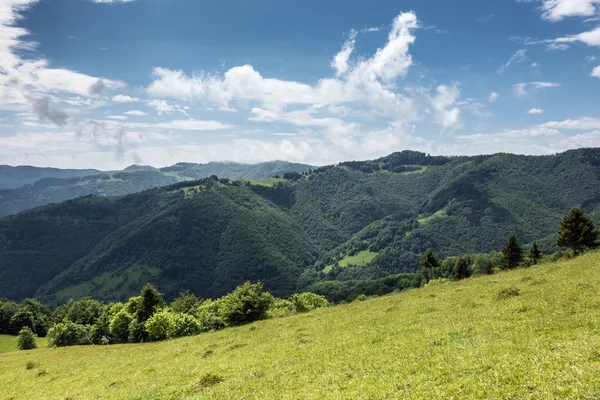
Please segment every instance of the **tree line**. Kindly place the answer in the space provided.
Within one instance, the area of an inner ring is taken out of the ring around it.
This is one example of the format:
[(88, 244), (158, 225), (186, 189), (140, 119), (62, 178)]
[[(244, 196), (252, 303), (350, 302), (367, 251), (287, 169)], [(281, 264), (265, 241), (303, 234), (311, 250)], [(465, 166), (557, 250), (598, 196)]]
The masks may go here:
[(49, 346), (59, 347), (78, 345), (132, 343), (163, 340), (198, 334), (231, 326), (237, 326), (259, 320), (304, 312), (328, 306), (329, 302), (322, 296), (311, 293), (294, 294), (286, 299), (277, 298), (264, 291), (261, 283), (246, 282), (238, 287), (232, 292), (216, 300), (201, 300), (188, 291), (181, 294), (167, 305), (162, 295), (154, 286), (148, 284), (141, 290), (140, 295), (130, 298), (128, 302), (104, 303), (88, 297), (78, 300), (70, 300), (53, 310), (34, 300), (28, 299), (19, 304), (6, 300), (0, 300), (0, 333), (18, 334), (18, 345), (20, 349), (36, 348), (34, 335), (48, 338)]
[[(307, 292), (293, 295), (287, 299), (276, 298), (264, 290), (261, 282), (253, 284), (249, 282), (237, 287), (234, 291), (216, 300), (201, 300), (187, 290), (167, 305), (162, 295), (154, 286), (147, 284), (139, 295), (131, 298), (125, 303), (103, 303), (88, 297), (78, 300), (70, 300), (53, 310), (33, 299), (27, 299), (19, 304), (5, 299), (0, 301), (0, 333), (17, 334), (19, 348), (26, 349), (35, 347), (34, 335), (47, 336), (50, 346), (63, 346), (97, 344), (132, 343), (170, 339), (244, 324), (271, 317), (283, 316), (329, 306), (328, 298), (334, 301), (362, 300), (368, 295), (381, 295), (394, 291), (436, 283), (449, 279), (454, 280), (464, 279), (476, 274), (491, 274), (499, 270), (538, 264), (545, 257), (534, 240), (526, 255), (515, 233), (509, 235), (501, 252), (448, 258), (443, 261), (430, 249), (425, 253), (421, 262), (422, 269), (415, 274), (401, 274), (367, 282), (325, 282), (312, 288), (318, 293)], [(597, 247), (600, 233), (595, 227), (594, 221), (578, 207), (573, 207), (562, 219), (557, 235), (557, 246), (571, 249), (574, 256)]]

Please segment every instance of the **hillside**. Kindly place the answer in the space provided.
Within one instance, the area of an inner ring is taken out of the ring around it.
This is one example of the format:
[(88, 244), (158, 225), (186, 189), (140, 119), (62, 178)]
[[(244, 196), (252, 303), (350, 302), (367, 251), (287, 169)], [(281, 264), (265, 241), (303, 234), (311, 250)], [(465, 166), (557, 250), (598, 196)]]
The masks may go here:
[[(188, 399), (197, 398), (227, 399), (234, 398), (338, 399), (343, 398), (465, 398), (596, 399), (600, 394), (597, 372), (600, 367), (600, 313), (598, 303), (600, 253), (592, 253), (575, 259), (432, 286), (364, 301), (256, 323), (191, 337), (155, 343), (46, 349), (0, 354), (0, 397), (23, 399), (58, 398)], [(519, 296), (508, 297), (500, 295), (506, 288), (519, 289)], [(25, 369), (26, 362), (34, 363), (32, 369)]]
[(47, 168), (28, 166), (16, 166), (0, 165), (0, 190), (17, 188), (26, 185), (32, 184), (42, 179), (47, 178), (65, 179), (90, 175), (94, 175), (100, 173), (100, 171), (92, 169), (69, 169)]
[[(188, 180), (200, 179), (213, 175), (226, 178), (258, 180), (291, 172), (304, 172), (312, 166), (279, 161), (254, 164), (246, 164), (215, 162), (205, 164), (179, 163), (173, 166), (159, 169), (148, 166), (133, 165), (121, 171), (112, 171), (102, 172), (95, 170), (60, 170), (30, 167), (14, 167), (0, 166), (0, 216), (5, 216), (43, 205), (60, 202), (87, 195), (106, 196), (120, 196)], [(1, 185), (4, 181), (8, 182), (6, 188)]]
[(353, 282), (375, 280), (393, 274), (410, 274), (420, 269), (419, 260), (427, 248), (433, 248), (442, 258), (500, 250), (508, 234), (515, 231), (523, 245), (538, 239), (546, 254), (556, 251), (554, 236), (562, 215), (574, 205), (580, 205), (594, 217), (600, 210), (600, 149), (582, 149), (549, 156), (519, 156), (506, 154), (472, 157), (434, 157), (407, 151), (372, 161), (344, 163), (262, 181), (237, 181), (208, 179), (184, 182), (123, 197), (86, 197), (0, 219), (0, 294), (16, 300), (34, 296), (52, 303), (67, 298), (91, 294), (101, 299), (114, 300), (130, 296), (144, 281), (150, 281), (170, 297), (187, 288), (202, 297), (220, 296), (247, 279), (264, 279), (267, 289), (282, 295), (307, 288), (331, 296)]

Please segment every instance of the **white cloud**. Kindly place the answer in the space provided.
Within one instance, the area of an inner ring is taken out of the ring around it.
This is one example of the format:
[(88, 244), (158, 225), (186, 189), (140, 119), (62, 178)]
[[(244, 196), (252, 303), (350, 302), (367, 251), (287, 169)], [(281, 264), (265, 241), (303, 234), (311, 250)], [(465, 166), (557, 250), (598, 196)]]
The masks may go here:
[(547, 45), (547, 50), (552, 51), (564, 51), (570, 48), (569, 47), (567, 44), (561, 43), (551, 43)]
[[(561, 20), (568, 17), (593, 17), (598, 11), (598, 5), (600, 5), (600, 0), (540, 0), (541, 4), (539, 8), (542, 13), (542, 18), (554, 22)], [(529, 1), (527, 0), (519, 0), (522, 1)]]
[(148, 103), (149, 106), (155, 109), (158, 115), (169, 114), (175, 110), (175, 107), (171, 105), (164, 100), (150, 100)]
[(435, 112), (435, 119), (443, 129), (457, 127), (460, 123), (460, 110), (455, 105), (460, 93), (456, 85), (450, 87), (443, 85), (441, 85), (436, 88), (437, 94), (431, 98), (431, 103)]
[(336, 77), (345, 74), (348, 70), (349, 67), (348, 62), (352, 53), (354, 49), (356, 35), (356, 31), (352, 30), (350, 33), (350, 38), (345, 42), (341, 51), (337, 53), (333, 60), (331, 64), (332, 68), (334, 68), (336, 72)]
[(545, 123), (540, 126), (544, 127), (557, 129), (578, 130), (593, 130), (600, 129), (600, 118), (582, 117), (578, 119), (569, 119), (561, 121), (552, 121)]
[(31, 106), (31, 99), (45, 94), (58, 93), (65, 93), (88, 97), (93, 94), (90, 89), (97, 88), (100, 81), (103, 89), (112, 90), (121, 88), (125, 86), (123, 82), (89, 76), (76, 71), (60, 68), (51, 68), (48, 60), (41, 58), (24, 58), (22, 49), (33, 50), (37, 44), (23, 39), (30, 33), (28, 31), (14, 25), (21, 17), (21, 13), (39, 1), (37, 0), (1, 0), (0, 5), (0, 72), (0, 108), (13, 108), (17, 106)]
[(499, 68), (497, 72), (499, 74), (503, 74), (506, 70), (508, 68), (513, 64), (523, 62), (526, 58), (527, 49), (520, 49), (515, 52), (506, 63)]
[(515, 96), (519, 97), (523, 97), (529, 94), (528, 88), (537, 89), (555, 88), (561, 86), (561, 84), (554, 82), (531, 82), (527, 83), (520, 83), (513, 85), (513, 92)]
[(591, 76), (594, 77), (600, 78), (600, 66), (596, 66), (592, 71)]
[(123, 113), (126, 115), (139, 116), (144, 116), (148, 115), (148, 114), (142, 111), (138, 110), (131, 110)]
[(500, 97), (498, 93), (494, 92), (491, 92), (488, 99), (489, 102), (492, 103), (494, 102)]
[(123, 95), (119, 94), (112, 97), (112, 99), (111, 99), (113, 102), (122, 103), (138, 102), (141, 100), (140, 99), (136, 97), (132, 97), (125, 95)]
[(127, 120), (127, 117), (125, 116), (108, 116), (107, 118), (115, 120)]
[(533, 108), (529, 110), (528, 109), (527, 113), (532, 114), (543, 114), (544, 112), (544, 110), (539, 108)]

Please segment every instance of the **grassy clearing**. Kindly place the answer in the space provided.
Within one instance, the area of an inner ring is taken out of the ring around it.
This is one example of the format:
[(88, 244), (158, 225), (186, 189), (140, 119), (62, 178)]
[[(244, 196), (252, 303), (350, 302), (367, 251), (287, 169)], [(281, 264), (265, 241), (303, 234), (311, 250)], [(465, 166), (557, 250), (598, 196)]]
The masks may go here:
[(445, 210), (439, 210), (430, 216), (422, 217), (417, 220), (420, 226), (424, 226), (431, 222), (433, 220), (437, 218), (443, 218), (447, 216)]
[[(5, 335), (0, 335), (0, 353), (4, 353), (9, 352), (18, 351), (17, 344), (17, 336)], [(36, 343), (39, 348), (43, 348), (47, 347), (47, 342), (46, 338), (36, 338)], [(0, 361), (1, 363), (1, 358)]]
[[(349, 264), (358, 265), (365, 265), (372, 261), (378, 254), (378, 252), (373, 252), (366, 250), (360, 252), (353, 256), (347, 256), (338, 262), (339, 266), (343, 268), (348, 266)], [(329, 272), (333, 267), (333, 265), (329, 265), (324, 268), (325, 273)]]
[(125, 300), (132, 296), (137, 295), (139, 288), (146, 282), (160, 273), (159, 268), (136, 265), (123, 270), (118, 273), (112, 272), (105, 272), (95, 277), (88, 282), (70, 286), (57, 292), (56, 296), (59, 302), (64, 302), (71, 298), (81, 298), (87, 296), (109, 298), (117, 300)]
[(199, 398), (222, 399), (460, 399), (596, 399), (600, 397), (600, 273), (600, 252), (572, 260), (428, 287), (284, 318), (261, 321), (250, 325), (159, 343), (44, 349), (0, 355), (0, 398), (43, 399), (194, 399)]
[(260, 180), (244, 179), (239, 180), (239, 181), (244, 182), (248, 182), (252, 185), (259, 186), (264, 186), (271, 187), (275, 185), (275, 184), (279, 182), (283, 182), (287, 181), (283, 178), (275, 178), (271, 177), (273, 178), (268, 178)]

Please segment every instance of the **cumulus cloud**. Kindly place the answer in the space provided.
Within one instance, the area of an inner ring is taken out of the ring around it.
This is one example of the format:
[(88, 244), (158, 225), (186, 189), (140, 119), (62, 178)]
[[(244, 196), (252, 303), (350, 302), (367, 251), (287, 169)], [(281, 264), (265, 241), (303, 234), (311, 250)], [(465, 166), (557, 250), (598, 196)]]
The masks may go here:
[(0, 72), (0, 109), (5, 108), (23, 107), (30, 104), (30, 99), (53, 93), (63, 93), (87, 97), (106, 90), (112, 90), (124, 87), (124, 83), (120, 81), (101, 79), (63, 68), (50, 68), (48, 60), (41, 58), (24, 58), (22, 49), (34, 50), (36, 44), (24, 39), (30, 32), (14, 25), (21, 17), (21, 13), (39, 1), (37, 0), (1, 0), (0, 5)]
[(356, 35), (356, 31), (352, 30), (350, 34), (350, 38), (345, 42), (341, 51), (337, 53), (333, 60), (331, 65), (335, 70), (337, 76), (342, 75), (347, 72), (349, 67), (348, 62), (352, 53), (354, 49)]
[(499, 94), (495, 92), (491, 92), (489, 96), (488, 101), (491, 103), (495, 102), (499, 97)]
[(600, 0), (517, 0), (523, 2), (533, 2), (540, 3), (539, 8), (543, 19), (555, 22), (568, 17), (592, 17), (598, 13), (598, 8), (600, 5)]
[(591, 76), (594, 77), (600, 78), (600, 66), (596, 66), (592, 71)]
[(138, 102), (141, 100), (140, 99), (136, 97), (132, 97), (125, 95), (118, 94), (120, 95), (116, 95), (111, 98), (112, 101), (118, 103), (123, 103)]
[(171, 105), (167, 102), (164, 100), (150, 100), (148, 103), (149, 106), (155, 109), (158, 115), (169, 114), (175, 110), (175, 107)]
[(533, 108), (529, 110), (528, 109), (527, 113), (532, 114), (543, 114), (544, 112), (544, 110), (539, 108)]

